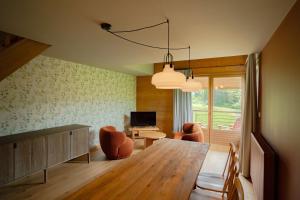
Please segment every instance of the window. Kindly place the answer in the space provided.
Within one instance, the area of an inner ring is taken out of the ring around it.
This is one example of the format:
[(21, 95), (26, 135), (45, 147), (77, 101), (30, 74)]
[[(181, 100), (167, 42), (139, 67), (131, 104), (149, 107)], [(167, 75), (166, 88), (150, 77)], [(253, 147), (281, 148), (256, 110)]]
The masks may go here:
[(241, 127), (241, 77), (224, 77), (220, 78), (213, 78), (213, 115), (212, 119), (213, 123), (213, 129), (224, 130), (240, 131)]

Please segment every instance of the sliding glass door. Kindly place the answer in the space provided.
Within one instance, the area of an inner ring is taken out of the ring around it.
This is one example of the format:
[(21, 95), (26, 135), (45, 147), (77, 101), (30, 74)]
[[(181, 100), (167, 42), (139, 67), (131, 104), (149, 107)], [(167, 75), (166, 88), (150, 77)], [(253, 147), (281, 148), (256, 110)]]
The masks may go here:
[(213, 100), (212, 109), (212, 128), (210, 133), (211, 143), (218, 144), (227, 144), (239, 140), (241, 127), (241, 106), (242, 96), (241, 77), (217, 77), (212, 79), (213, 89), (212, 102)]
[(193, 121), (200, 124), (204, 133), (205, 142), (209, 143), (209, 126), (210, 122), (209, 111), (210, 102), (209, 101), (209, 78), (207, 77), (196, 77), (196, 79), (200, 81), (202, 85), (202, 89), (198, 92), (194, 93), (192, 93), (192, 101), (193, 117)]
[(242, 95), (243, 91), (242, 86), (242, 77), (238, 76), (215, 77), (212, 76), (208, 77), (196, 77), (201, 81), (202, 85), (202, 89), (198, 92), (192, 94), (193, 116), (193, 122), (200, 123), (202, 127), (205, 134), (205, 142), (214, 144), (227, 145), (231, 142), (238, 141), (240, 137), (241, 125), (241, 115)]

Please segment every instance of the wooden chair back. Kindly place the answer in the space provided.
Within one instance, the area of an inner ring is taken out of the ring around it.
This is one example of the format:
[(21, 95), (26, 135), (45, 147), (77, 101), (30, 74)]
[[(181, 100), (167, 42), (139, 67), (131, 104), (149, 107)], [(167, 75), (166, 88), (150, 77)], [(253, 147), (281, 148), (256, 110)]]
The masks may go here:
[(239, 177), (238, 179), (238, 175), (237, 175), (234, 182), (234, 186), (231, 192), (229, 193), (228, 194), (228, 200), (244, 200), (244, 191), (241, 183)]
[(225, 167), (223, 171), (222, 176), (225, 177), (226, 170), (227, 171), (228, 171), (229, 165), (232, 160), (230, 159), (232, 159), (232, 155), (233, 153), (237, 154), (238, 153), (238, 149), (236, 145), (235, 144), (231, 142), (229, 145), (230, 146), (227, 159), (226, 162)]
[[(230, 143), (230, 149), (228, 159), (227, 158), (228, 162), (227, 165), (225, 169), (227, 169), (227, 173), (226, 175), (224, 171), (224, 176), (223, 176), (225, 180), (224, 183), (223, 191), (227, 191), (226, 190), (228, 186), (228, 180), (231, 173), (233, 173), (234, 167), (237, 166), (238, 163), (237, 160), (238, 159), (236, 155), (237, 154), (237, 150), (235, 145), (232, 143)], [(223, 194), (224, 196), (224, 193)]]
[(223, 191), (225, 192), (222, 195), (223, 197), (226, 192), (228, 193), (233, 189), (234, 181), (235, 178), (238, 173), (238, 159), (234, 151), (231, 156), (231, 161), (229, 165), (228, 172), (228, 173), (224, 182)]

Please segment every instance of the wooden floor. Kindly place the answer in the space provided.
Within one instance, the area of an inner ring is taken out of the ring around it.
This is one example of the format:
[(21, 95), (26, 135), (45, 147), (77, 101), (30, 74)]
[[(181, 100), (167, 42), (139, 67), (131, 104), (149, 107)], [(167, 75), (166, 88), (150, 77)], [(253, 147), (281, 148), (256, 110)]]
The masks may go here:
[[(38, 173), (6, 186), (0, 188), (0, 199), (7, 199), (11, 200), (16, 199), (61, 199), (72, 193), (80, 188), (84, 185), (98, 177), (114, 166), (123, 161), (124, 160), (110, 161), (106, 160), (104, 154), (100, 151), (91, 154), (92, 163), (88, 164), (83, 162), (81, 163), (65, 163), (49, 169), (48, 176), (48, 180), (47, 184), (42, 184), (43, 178), (42, 173)], [(217, 172), (222, 172), (226, 159), (226, 153), (218, 151), (210, 150), (208, 153), (207, 158), (203, 164), (202, 171)], [(136, 142), (134, 153), (135, 154), (143, 150), (143, 140)], [(213, 145), (211, 149), (214, 149)]]

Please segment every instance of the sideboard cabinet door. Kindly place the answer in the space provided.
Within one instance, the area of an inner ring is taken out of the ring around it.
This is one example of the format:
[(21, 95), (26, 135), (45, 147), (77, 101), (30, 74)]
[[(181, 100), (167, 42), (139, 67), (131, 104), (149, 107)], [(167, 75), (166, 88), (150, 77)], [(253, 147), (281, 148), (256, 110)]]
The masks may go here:
[(31, 164), (31, 140), (27, 139), (25, 140), (21, 140), (14, 143), (14, 160), (15, 164), (14, 171), (14, 178), (17, 179), (25, 176), (30, 174)]
[(45, 137), (43, 136), (39, 137), (36, 137), (32, 139), (32, 146), (31, 163), (31, 173), (36, 172), (40, 170), (42, 170), (46, 168), (46, 146)]
[(64, 132), (48, 135), (47, 138), (48, 157), (47, 164), (48, 168), (50, 166), (64, 162), (70, 159), (70, 133), (71, 132), (68, 131)]
[(89, 129), (87, 128), (80, 128), (82, 129), (77, 129), (72, 131), (71, 134), (71, 159), (72, 159), (85, 154), (88, 153), (89, 133)]
[(13, 143), (8, 143), (10, 144), (1, 144), (0, 147), (0, 185), (5, 184), (12, 181), (14, 178), (14, 169), (13, 165), (14, 159), (13, 153), (14, 155)]

